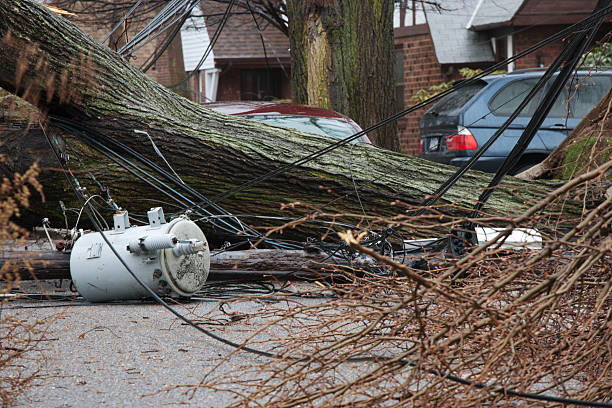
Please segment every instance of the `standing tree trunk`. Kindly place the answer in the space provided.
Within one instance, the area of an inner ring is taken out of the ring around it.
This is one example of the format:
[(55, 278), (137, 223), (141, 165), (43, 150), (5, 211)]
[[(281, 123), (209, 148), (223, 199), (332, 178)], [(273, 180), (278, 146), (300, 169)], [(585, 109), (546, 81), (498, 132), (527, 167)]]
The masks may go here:
[[(393, 64), (394, 60), (393, 21), (394, 2), (390, 0), (287, 0), (292, 68), (293, 97), (296, 102), (336, 110), (353, 118), (364, 128), (379, 122), (395, 113)], [(399, 142), (396, 134), (397, 126), (388, 125), (369, 135), (376, 145), (399, 152)]]

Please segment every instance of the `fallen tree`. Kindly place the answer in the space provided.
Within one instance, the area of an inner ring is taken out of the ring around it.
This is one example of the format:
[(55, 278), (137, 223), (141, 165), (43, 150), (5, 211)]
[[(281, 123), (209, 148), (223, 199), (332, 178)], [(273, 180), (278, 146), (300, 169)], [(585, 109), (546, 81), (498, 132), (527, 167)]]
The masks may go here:
[[(133, 133), (134, 128), (146, 132), (185, 182), (208, 197), (214, 197), (232, 188), (328, 146), (330, 139), (273, 127), (211, 111), (179, 96), (150, 79), (123, 60), (112, 50), (94, 41), (70, 22), (27, 0), (10, 0), (0, 3), (0, 86), (35, 105), (44, 114), (67, 119), (84, 129), (94, 129), (165, 165), (154, 153), (154, 148), (146, 135)], [(288, 172), (269, 178), (218, 203), (232, 213), (292, 216), (297, 213), (282, 205), (299, 202), (334, 213), (362, 213), (362, 207), (354, 191), (358, 191), (366, 213), (388, 216), (399, 212), (392, 202), (417, 204), (453, 173), (455, 169), (384, 150), (348, 144)], [(75, 174), (93, 174), (100, 183), (110, 187), (113, 197), (119, 204), (132, 210), (150, 207), (150, 203), (139, 204), (134, 198), (164, 199), (163, 195), (135, 179), (116, 164), (102, 157), (74, 135), (66, 134), (72, 158), (68, 164)], [(490, 199), (488, 210), (509, 214), (519, 213), (551, 190), (550, 184), (508, 178)], [(48, 169), (59, 166), (50, 162), (40, 166), (49, 170), (42, 176), (47, 203), (45, 208), (32, 204), (36, 214), (63, 220), (56, 201), (71, 199), (72, 194), (61, 172)], [(487, 185), (490, 175), (470, 171), (445, 196), (443, 202), (469, 207), (479, 195), (478, 187)], [(29, 134), (14, 139), (17, 146), (4, 147), (22, 152), (23, 158), (32, 160), (52, 156), (43, 152), (44, 138), (37, 142)], [(579, 208), (565, 201), (564, 211), (570, 214)], [(19, 169), (18, 163), (14, 164), (9, 170)]]

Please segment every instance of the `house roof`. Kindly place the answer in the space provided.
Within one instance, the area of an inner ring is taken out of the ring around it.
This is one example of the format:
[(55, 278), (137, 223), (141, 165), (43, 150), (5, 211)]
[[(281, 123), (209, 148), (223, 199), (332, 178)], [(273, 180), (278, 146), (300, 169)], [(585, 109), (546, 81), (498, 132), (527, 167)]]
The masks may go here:
[(479, 29), (492, 28), (510, 22), (516, 13), (524, 2), (524, 0), (507, 0), (501, 1), (479, 0), (470, 19), (465, 28), (472, 29)]
[[(513, 18), (511, 24), (517, 26), (555, 24), (573, 24), (589, 16), (597, 5), (598, 0), (525, 0)], [(612, 22), (612, 17), (609, 13), (605, 21)]]
[[(213, 49), (215, 56), (215, 61), (229, 59), (235, 60), (264, 59), (267, 53), (268, 60), (271, 65), (278, 65), (278, 58), (286, 62), (289, 58), (289, 40), (281, 31), (260, 18), (257, 19), (261, 30), (261, 36), (248, 11), (235, 5)], [(207, 16), (206, 20), (209, 36), (212, 37), (228, 5), (209, 0), (203, 0), (200, 4), (203, 14)], [(262, 45), (262, 36), (266, 50), (266, 54)]]
[[(440, 64), (474, 63), (495, 61), (487, 34), (468, 30), (466, 27), (472, 16), (480, 0), (445, 0), (443, 9), (438, 10), (434, 9), (427, 10), (427, 18), (437, 58)], [(493, 0), (484, 0), (484, 4)]]
[[(512, 26), (559, 24), (572, 24), (589, 16), (597, 4), (597, 0), (506, 0), (502, 1), (494, 0), (480, 0), (475, 9), (471, 20), (468, 24), (468, 28), (474, 30), (484, 30), (506, 25)], [(612, 17), (608, 17), (606, 21), (610, 21)]]

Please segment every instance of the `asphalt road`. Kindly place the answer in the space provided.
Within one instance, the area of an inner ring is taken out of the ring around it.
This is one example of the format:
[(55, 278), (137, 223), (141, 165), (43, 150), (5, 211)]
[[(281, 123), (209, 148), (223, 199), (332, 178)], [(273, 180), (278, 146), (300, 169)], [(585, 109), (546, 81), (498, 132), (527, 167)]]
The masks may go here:
[[(31, 322), (38, 320), (47, 331), (42, 342), (19, 364), (29, 369), (40, 367), (37, 377), (30, 388), (18, 398), (15, 407), (84, 407), (89, 406), (114, 407), (187, 406), (210, 407), (225, 407), (233, 401), (231, 393), (201, 389), (193, 395), (191, 385), (198, 384), (210, 369), (215, 368), (215, 372), (235, 375), (238, 380), (241, 375), (240, 367), (246, 362), (262, 362), (263, 358), (244, 352), (233, 353), (231, 348), (201, 334), (193, 328), (185, 325), (159, 305), (148, 302), (127, 302), (111, 304), (91, 304), (84, 301), (15, 299), (4, 304), (2, 312), (3, 317), (11, 316)], [(226, 323), (230, 320), (218, 310), (219, 303), (215, 301), (191, 302), (180, 309), (192, 318), (210, 313), (218, 318), (215, 324), (206, 327), (227, 338), (238, 342), (247, 337), (257, 325), (253, 320)], [(65, 285), (59, 289), (46, 282), (42, 288), (35, 284), (26, 285), (22, 290), (31, 293), (42, 292), (60, 294), (70, 294)], [(252, 302), (235, 306), (232, 312), (253, 312), (255, 307), (266, 307)], [(266, 333), (271, 336), (279, 333)]]

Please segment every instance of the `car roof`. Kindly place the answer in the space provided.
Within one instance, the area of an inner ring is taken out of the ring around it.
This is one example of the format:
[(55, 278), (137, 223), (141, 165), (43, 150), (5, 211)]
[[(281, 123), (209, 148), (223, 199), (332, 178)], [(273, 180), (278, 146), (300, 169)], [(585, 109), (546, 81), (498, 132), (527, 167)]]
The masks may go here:
[(233, 101), (231, 102), (216, 102), (204, 104), (204, 106), (219, 112), (234, 115), (263, 115), (267, 114), (282, 115), (307, 116), (311, 116), (342, 119), (353, 122), (348, 117), (337, 112), (325, 109), (303, 105), (289, 103), (258, 101)]
[[(349, 117), (335, 111), (304, 105), (280, 102), (256, 101), (229, 101), (227, 102), (215, 102), (203, 104), (204, 107), (223, 113), (231, 115), (250, 116), (259, 115), (263, 116), (268, 115), (280, 115), (317, 117), (336, 119), (345, 122), (355, 129), (356, 132), (363, 131), (361, 127)], [(372, 145), (368, 137), (365, 133), (361, 138), (368, 144)]]
[[(536, 78), (542, 76), (545, 72), (547, 68), (530, 68), (526, 69), (522, 69), (507, 73), (492, 74), (481, 78), (486, 81), (488, 80), (503, 79), (530, 78)], [(612, 70), (610, 70), (605, 67), (602, 70), (593, 68), (591, 69), (585, 67), (576, 71), (577, 75), (584, 75), (597, 76), (601, 75), (612, 76)]]

